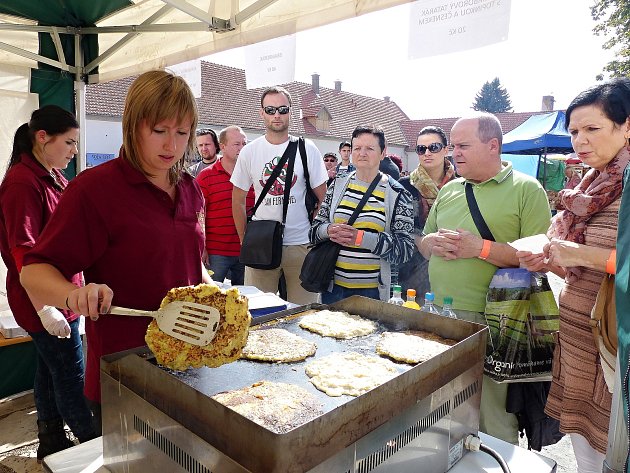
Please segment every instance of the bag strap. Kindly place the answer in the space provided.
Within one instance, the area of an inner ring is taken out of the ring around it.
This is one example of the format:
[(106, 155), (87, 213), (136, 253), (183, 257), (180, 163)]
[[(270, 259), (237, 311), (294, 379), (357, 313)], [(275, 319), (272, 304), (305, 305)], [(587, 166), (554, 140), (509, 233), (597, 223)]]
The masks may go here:
[(481, 213), (474, 195), (472, 183), (466, 182), (465, 185), (465, 189), (466, 197), (469, 209), (474, 222), (480, 234), (483, 239), (492, 241), (496, 241), (492, 233), (486, 223)]
[(366, 191), (363, 195), (360, 201), (347, 222), (347, 225), (352, 225), (358, 216), (360, 212), (363, 208), (369, 198), (380, 181), (382, 177), (382, 175), (380, 171), (371, 183)]
[(294, 146), (292, 155), (289, 159), (285, 181), (283, 201), (283, 207), (282, 224), (284, 225), (286, 221), (286, 215), (288, 210), (288, 206), (290, 198), (290, 194), (292, 183), (292, 179), (294, 171), (294, 166), (296, 158), (296, 154), (297, 146)]
[[(288, 159), (291, 155), (295, 156), (297, 148), (297, 140), (291, 139), (280, 160), (273, 170), (255, 204), (252, 209), (249, 217), (253, 216), (271, 187), (276, 180)], [(283, 207), (283, 212), (286, 213), (286, 211)], [(284, 222), (284, 215), (283, 217), (283, 224)]]
[(306, 150), (304, 137), (300, 137), (298, 141), (299, 143), (299, 148), (306, 182), (306, 186), (307, 192), (312, 191), (312, 188), (310, 184), (310, 176), (308, 167)]

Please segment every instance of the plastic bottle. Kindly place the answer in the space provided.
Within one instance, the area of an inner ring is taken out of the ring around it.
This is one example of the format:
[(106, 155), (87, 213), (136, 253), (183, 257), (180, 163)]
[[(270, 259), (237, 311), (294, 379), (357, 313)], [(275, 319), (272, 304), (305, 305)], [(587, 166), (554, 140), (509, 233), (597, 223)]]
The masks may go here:
[(392, 297), (388, 300), (388, 303), (400, 306), (404, 304), (404, 302), (401, 296), (402, 291), (401, 286), (397, 285), (393, 285), (393, 293)]
[(453, 311), (452, 306), (453, 302), (453, 298), (449, 296), (447, 296), (443, 298), (443, 305), (441, 313), (442, 316), (445, 316), (451, 318), (457, 318), (456, 313)]
[(407, 291), (407, 295), (406, 300), (403, 304), (404, 307), (420, 310), (420, 307), (415, 300), (416, 294), (416, 293), (415, 289), (408, 289)]
[(426, 292), (428, 293), (425, 293), (425, 300), (423, 305), (421, 308), (422, 311), (431, 313), (440, 315), (440, 313), (436, 306), (435, 308), (434, 301), (434, 294), (430, 292)]

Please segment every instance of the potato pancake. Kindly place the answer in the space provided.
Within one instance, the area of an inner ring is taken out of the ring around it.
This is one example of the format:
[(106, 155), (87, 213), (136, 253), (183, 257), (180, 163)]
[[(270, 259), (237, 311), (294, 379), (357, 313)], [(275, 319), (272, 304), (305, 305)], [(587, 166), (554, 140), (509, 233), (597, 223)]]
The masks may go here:
[(303, 388), (292, 384), (261, 381), (250, 386), (237, 390), (216, 394), (212, 398), (249, 419), (273, 432), (282, 434), (302, 425), (323, 414), (322, 405), (315, 396)]
[(316, 344), (294, 334), (284, 329), (274, 328), (266, 329), (262, 328), (250, 331), (248, 338), (247, 343), (243, 349), (242, 358), (253, 360), (276, 362), (286, 362), (301, 361), (316, 353)]
[(184, 370), (191, 367), (196, 368), (203, 366), (216, 367), (239, 359), (247, 338), (251, 317), (248, 311), (247, 299), (239, 294), (236, 288), (224, 290), (215, 285), (207, 284), (201, 284), (197, 286), (184, 287), (171, 289), (162, 301), (160, 309), (175, 301), (184, 301), (205, 304), (216, 308), (220, 314), (220, 322), (214, 339), (209, 345), (202, 347), (179, 340), (167, 334), (160, 330), (155, 320), (150, 323), (145, 338), (146, 343), (154, 354), (159, 364), (175, 370)]
[(358, 396), (371, 390), (398, 375), (399, 371), (391, 361), (375, 356), (368, 356), (353, 352), (346, 352), (342, 353), (335, 353), (308, 363), (305, 368), (306, 373), (315, 387), (332, 397), (344, 395)]
[(422, 331), (409, 331), (404, 333), (390, 332), (383, 333), (376, 346), (376, 352), (387, 357), (410, 364), (416, 364), (427, 360), (445, 351), (450, 347), (457, 343), (455, 340), (445, 339), (435, 334)]
[(321, 335), (341, 339), (347, 339), (367, 335), (373, 333), (377, 328), (377, 324), (373, 321), (361, 317), (357, 315), (352, 315), (345, 312), (325, 310), (322, 310), (302, 317), (298, 325), (303, 328)]

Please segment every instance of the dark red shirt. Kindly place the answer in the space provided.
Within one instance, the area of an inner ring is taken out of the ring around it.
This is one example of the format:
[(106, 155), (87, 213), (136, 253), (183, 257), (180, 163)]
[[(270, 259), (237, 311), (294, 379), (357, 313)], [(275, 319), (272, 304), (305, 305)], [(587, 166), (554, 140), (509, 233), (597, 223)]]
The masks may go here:
[[(16, 248), (23, 247), (30, 248), (34, 246), (44, 228), (48, 224), (61, 196), (62, 188), (67, 185), (67, 181), (58, 171), (54, 171), (61, 185), (57, 185), (48, 171), (30, 155), (22, 154), (20, 163), (15, 164), (7, 173), (0, 187), (0, 253), (7, 268), (6, 286), (8, 302), (14, 317), (19, 325), (28, 332), (40, 332), (45, 330), (26, 292), (20, 283), (18, 267), (12, 253)], [(73, 321), (80, 316), (64, 309), (63, 313), (68, 321)], [(81, 280), (79, 275), (71, 276), (74, 283), (79, 285)]]
[[(223, 167), (219, 159), (214, 164), (201, 171), (196, 179), (202, 191), (205, 201), (205, 232), (207, 253), (212, 255), (233, 256), (239, 256), (241, 246), (234, 222), (232, 211), (232, 197), (233, 185), (230, 181), (231, 176)], [(253, 208), (255, 201), (254, 191), (251, 187), (246, 197), (246, 208)]]
[[(83, 172), (69, 184), (58, 206), (54, 217), (33, 249), (25, 255), (24, 264), (45, 263), (53, 265), (66, 276), (83, 271), (86, 283), (105, 283), (114, 291), (113, 305), (146, 310), (156, 310), (170, 288), (197, 284), (202, 281), (201, 273), (203, 245), (203, 197), (192, 177), (186, 173), (177, 185), (175, 201), (120, 157)], [(145, 345), (144, 337), (150, 318), (109, 315), (102, 315), (97, 321), (86, 320), (88, 351), (85, 382), (85, 391), (87, 398), (96, 401), (100, 399), (99, 359), (103, 355)]]

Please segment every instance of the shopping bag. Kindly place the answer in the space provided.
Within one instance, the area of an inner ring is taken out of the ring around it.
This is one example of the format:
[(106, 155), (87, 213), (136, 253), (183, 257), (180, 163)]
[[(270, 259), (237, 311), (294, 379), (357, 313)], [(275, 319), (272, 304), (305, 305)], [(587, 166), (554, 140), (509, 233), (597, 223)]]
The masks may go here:
[(559, 329), (559, 310), (546, 275), (520, 268), (497, 269), (487, 292), (485, 315), (489, 331), (489, 336), (483, 372), (497, 382), (542, 381), (551, 380), (551, 368), (555, 346), (554, 335)]

